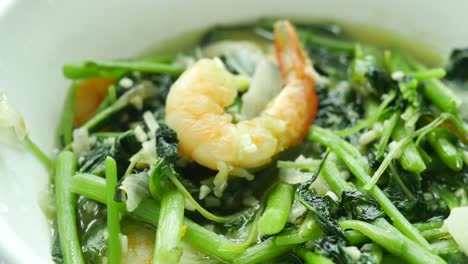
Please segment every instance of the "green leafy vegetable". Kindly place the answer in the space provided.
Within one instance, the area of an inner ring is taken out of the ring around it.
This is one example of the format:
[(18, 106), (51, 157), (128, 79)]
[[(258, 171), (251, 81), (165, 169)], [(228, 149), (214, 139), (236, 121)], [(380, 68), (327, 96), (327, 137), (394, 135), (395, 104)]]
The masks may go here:
[(333, 199), (328, 196), (322, 197), (312, 193), (312, 192), (307, 189), (304, 184), (299, 187), (296, 193), (296, 196), (303, 205), (314, 213), (317, 223), (324, 232), (326, 234), (330, 235), (334, 235), (340, 238), (345, 239), (345, 235), (343, 231), (338, 224), (337, 218), (338, 212), (338, 205)]
[(377, 262), (370, 255), (365, 253), (361, 253), (358, 248), (352, 247), (346, 247), (345, 241), (335, 236), (326, 236), (319, 239), (315, 242), (315, 252), (328, 258), (333, 259), (334, 263), (341, 264), (372, 264)]
[(383, 212), (381, 210), (379, 205), (374, 198), (363, 193), (359, 191), (354, 190), (352, 191), (344, 191), (341, 195), (341, 200), (339, 205), (344, 214), (350, 214), (352, 219), (356, 219), (364, 221), (372, 221), (378, 218), (383, 216)]
[(178, 141), (176, 133), (165, 124), (161, 123), (159, 129), (156, 130), (156, 145), (157, 153), (159, 157), (165, 159), (169, 164), (173, 164), (177, 158), (178, 150)]
[(452, 80), (467, 81), (468, 79), (468, 48), (463, 48), (465, 49), (457, 49), (453, 50), (450, 56), (448, 65), (447, 66), (447, 78)]

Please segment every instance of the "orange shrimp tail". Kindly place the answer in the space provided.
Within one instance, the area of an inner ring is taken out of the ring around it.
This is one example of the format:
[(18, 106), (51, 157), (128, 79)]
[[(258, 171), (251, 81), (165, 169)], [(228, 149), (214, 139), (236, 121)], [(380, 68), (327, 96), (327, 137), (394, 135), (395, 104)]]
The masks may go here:
[(304, 83), (304, 95), (310, 103), (309, 105), (308, 118), (305, 119), (308, 120), (307, 128), (304, 128), (303, 137), (307, 135), (308, 131), (308, 127), (314, 120), (317, 114), (319, 101), (316, 92), (314, 79), (311, 72), (312, 68), (312, 62), (302, 48), (296, 32), (290, 21), (283, 20), (275, 23), (274, 29), (275, 49), (278, 63), (283, 80), (286, 84), (295, 80), (300, 81)]

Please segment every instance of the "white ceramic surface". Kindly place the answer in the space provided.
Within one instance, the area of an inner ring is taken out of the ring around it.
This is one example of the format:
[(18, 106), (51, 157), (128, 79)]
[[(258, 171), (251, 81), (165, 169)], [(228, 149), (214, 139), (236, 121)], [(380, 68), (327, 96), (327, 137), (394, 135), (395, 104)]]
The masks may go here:
[[(270, 15), (274, 15), (340, 19), (367, 24), (373, 24), (424, 42), (446, 54), (451, 47), (468, 45), (468, 0), (441, 1), (415, 0), (396, 0), (388, 1), (370, 0), (340, 1), (336, 0), (268, 1), (240, 0), (233, 1), (213, 0), (192, 1), (174, 0), (167, 1), (151, 0), (82, 0), (78, 1), (56, 0), (32, 0), (26, 1), (0, 0), (0, 91), (5, 91), (23, 114), (33, 137), (48, 153), (53, 153), (54, 133), (68, 82), (61, 76), (61, 65), (66, 62), (95, 57), (105, 58), (132, 56), (160, 41), (183, 32), (222, 22), (236, 21)], [(50, 241), (47, 223), (37, 204), (38, 193), (46, 187), (48, 178), (46, 170), (29, 154), (15, 148), (0, 145), (0, 257), (8, 263), (50, 263)]]

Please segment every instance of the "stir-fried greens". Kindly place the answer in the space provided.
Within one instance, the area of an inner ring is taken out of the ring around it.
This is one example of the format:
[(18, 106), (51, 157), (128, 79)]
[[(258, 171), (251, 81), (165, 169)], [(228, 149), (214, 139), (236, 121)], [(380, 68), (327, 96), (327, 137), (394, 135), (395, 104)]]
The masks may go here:
[[(468, 49), (454, 50), (445, 69), (428, 67), (400, 49), (392, 47), (378, 47), (353, 39), (336, 24), (295, 24), (302, 46), (313, 63), (312, 73), (319, 104), (315, 119), (302, 143), (287, 149), (272, 157), (270, 162), (251, 168), (218, 165), (218, 170), (207, 168), (192, 160), (179, 140), (181, 131), (175, 131), (167, 122), (166, 100), (174, 84), (185, 70), (202, 58), (215, 58), (232, 76), (238, 91), (235, 101), (224, 109), (236, 124), (258, 116), (285, 84), (283, 70), (274, 57), (274, 20), (262, 20), (253, 25), (237, 27), (216, 27), (206, 33), (195, 48), (174, 55), (125, 60), (96, 60), (64, 65), (64, 75), (72, 80), (59, 129), (60, 154), (55, 158), (51, 187), (56, 206), (56, 218), (52, 220), (55, 230), (52, 257), (56, 263), (231, 263), (243, 264), (264, 263), (468, 263), (468, 232), (463, 223), (468, 214), (468, 128), (459, 97), (452, 91), (468, 85)], [(47, 159), (35, 148), (37, 154), (47, 163)], [(31, 148), (36, 146), (28, 139)]]

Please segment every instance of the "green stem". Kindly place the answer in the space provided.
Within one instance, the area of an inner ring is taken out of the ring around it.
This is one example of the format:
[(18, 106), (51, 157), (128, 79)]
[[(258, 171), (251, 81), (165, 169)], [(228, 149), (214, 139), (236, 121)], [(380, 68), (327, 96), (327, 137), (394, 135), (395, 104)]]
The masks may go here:
[(40, 149), (31, 139), (28, 135), (25, 139), (26, 145), (29, 150), (30, 151), (35, 155), (38, 160), (48, 169), (52, 167), (53, 162), (52, 161), (47, 154)]
[(412, 225), (420, 231), (420, 232), (433, 229), (440, 228), (443, 226), (444, 222), (442, 221), (433, 221), (435, 222), (417, 223), (416, 223)]
[(339, 223), (345, 229), (351, 229), (359, 231), (384, 248), (391, 253), (405, 260), (409, 263), (417, 264), (438, 263), (446, 263), (443, 259), (427, 250), (401, 234), (383, 219), (379, 219), (374, 222), (375, 225), (360, 221), (352, 220), (346, 220)]
[(326, 182), (337, 196), (340, 197), (343, 191), (349, 191), (353, 189), (349, 184), (344, 178), (340, 176), (341, 174), (337, 166), (336, 167), (336, 162), (331, 156), (326, 160), (321, 172), (322, 172), (322, 176)]
[(416, 201), (416, 197), (413, 194), (404, 183), (399, 174), (396, 168), (396, 164), (395, 166), (392, 162), (389, 166), (390, 170), (392, 174), (391, 177), (393, 177), (393, 178), (402, 190), (403, 192), (410, 200), (415, 201)]
[(92, 131), (98, 127), (104, 121), (112, 115), (119, 111), (123, 109), (130, 104), (132, 98), (139, 97), (144, 99), (154, 94), (154, 89), (148, 85), (142, 84), (140, 86), (133, 88), (119, 97), (117, 101), (111, 105), (99, 112), (86, 122), (81, 128), (85, 128), (89, 131)]
[(298, 230), (298, 233), (299, 237), (305, 238), (309, 237), (317, 230), (318, 226), (315, 220), (315, 217), (313, 213), (312, 212), (308, 212), (303, 222), (300, 226)]
[(121, 135), (126, 132), (95, 132), (97, 133), (93, 133), (92, 135), (97, 137), (100, 138), (117, 137)]
[(295, 230), (287, 230), (281, 233), (275, 237), (275, 244), (279, 245), (279, 246), (283, 245), (300, 244), (304, 243), (310, 240), (314, 240), (324, 235), (321, 229), (315, 221), (315, 217), (310, 211), (309, 213), (304, 221), (297, 231)]
[(451, 169), (455, 171), (462, 171), (464, 163), (462, 153), (458, 151), (457, 147), (449, 141), (448, 137), (443, 129), (435, 129), (428, 134), (428, 140), (429, 142), (445, 165)]
[(77, 160), (74, 154), (68, 151), (62, 151), (57, 157), (55, 164), (55, 184), (56, 206), (58, 230), (60, 237), (60, 242), (63, 255), (64, 264), (84, 263), (84, 261), (78, 237), (76, 222), (76, 199), (75, 194), (71, 192), (72, 177), (76, 171), (77, 165)]
[(99, 112), (86, 122), (82, 127), (86, 128), (88, 131), (92, 131), (100, 124), (110, 116), (126, 107), (128, 104), (128, 102), (124, 104), (117, 104), (115, 103)]
[(302, 247), (299, 247), (294, 250), (294, 251), (304, 262), (306, 264), (314, 264), (318, 263), (323, 264), (333, 264), (333, 261), (323, 256), (317, 254), (306, 249)]
[[(308, 139), (319, 143), (328, 147), (342, 160), (357, 179), (360, 184), (364, 185), (370, 181), (371, 179), (365, 168), (363, 168), (355, 157), (355, 154), (350, 153), (347, 148), (345, 148), (347, 142), (341, 139), (332, 132), (314, 125), (309, 134)], [(427, 249), (430, 249), (429, 244), (400, 212), (385, 194), (378, 186), (373, 186), (368, 192), (376, 199), (386, 214), (392, 219), (394, 224), (400, 231), (411, 239)], [(358, 151), (355, 149), (354, 153)]]
[(436, 240), (448, 238), (451, 238), (451, 236), (447, 229), (448, 228), (436, 228), (434, 229), (423, 231), (420, 233), (428, 240)]
[(281, 160), (277, 162), (277, 167), (280, 168), (288, 168), (303, 169), (307, 170), (312, 171), (317, 167), (318, 167), (321, 162), (320, 160), (310, 160), (302, 162), (292, 161), (281, 161)]
[[(456, 116), (457, 114), (457, 109), (461, 104), (461, 100), (456, 96), (454, 92), (441, 81), (437, 79), (429, 79), (423, 87), (423, 92), (426, 97), (434, 104), (440, 109), (444, 112), (450, 113)], [(400, 53), (396, 52), (399, 58), (400, 65), (403, 65), (405, 69), (410, 69), (418, 71), (423, 71), (427, 70), (427, 68), (415, 60), (409, 57), (410, 56), (405, 56)]]
[(184, 216), (184, 196), (175, 189), (164, 194), (162, 198), (160, 212), (158, 216), (159, 220), (156, 236), (155, 248), (153, 258), (153, 264), (174, 264), (178, 263), (182, 254), (182, 250), (180, 246), (180, 243), (182, 235), (182, 227)]
[(444, 122), (449, 116), (444, 114), (442, 114), (427, 125), (419, 129), (415, 132), (409, 135), (398, 141), (394, 147), (390, 150), (388, 154), (382, 162), (378, 169), (375, 172), (370, 180), (365, 184), (364, 189), (368, 190), (377, 184), (377, 182), (390, 163), (405, 146), (412, 140), (417, 137), (416, 144), (418, 144), (419, 140), (426, 134)]
[[(409, 141), (401, 150), (401, 155), (398, 160), (403, 168), (408, 171), (416, 173), (420, 173), (426, 169), (426, 166), (416, 146), (413, 141)], [(399, 120), (395, 127), (392, 135), (394, 140), (398, 141), (412, 134), (413, 132), (406, 129), (403, 121)]]
[(98, 60), (88, 61), (84, 64), (91, 65), (95, 65), (100, 67), (109, 68), (119, 68), (123, 69), (127, 71), (135, 71), (151, 73), (155, 73), (175, 75), (180, 75), (185, 69), (179, 66), (175, 66), (165, 63), (160, 63), (154, 59), (152, 60)]
[(301, 30), (297, 30), (300, 36), (305, 42), (309, 42), (317, 46), (320, 46), (328, 48), (334, 50), (347, 52), (354, 53), (355, 47), (355, 43), (335, 38), (331, 38), (317, 33), (312, 33)]
[(190, 193), (185, 187), (177, 178), (176, 176), (170, 173), (167, 174), (168, 177), (176, 187), (179, 191), (186, 199), (190, 201), (190, 202), (200, 214), (209, 220), (219, 223), (226, 223), (236, 219), (243, 214), (241, 212), (227, 216), (218, 216), (208, 211), (197, 202)]
[(63, 67), (63, 72), (66, 78), (73, 79), (73, 80), (93, 77), (118, 78), (126, 72), (136, 71), (138, 72), (155, 73), (175, 75), (179, 75), (184, 71), (183, 67), (174, 66), (169, 64), (148, 60), (96, 60), (92, 61), (86, 61), (81, 64), (68, 64)]
[(429, 80), (434, 79), (440, 79), (446, 76), (446, 72), (444, 69), (440, 68), (435, 68), (433, 69), (425, 69), (413, 72), (408, 72), (407, 74), (415, 78), (419, 81)]
[(284, 227), (287, 221), (290, 208), (294, 194), (294, 190), (293, 186), (285, 183), (278, 183), (274, 188), (269, 195), (267, 202), (266, 207), (261, 218), (259, 222), (259, 229), (260, 233), (268, 235), (272, 235), (280, 232)]
[(380, 159), (384, 154), (389, 141), (390, 137), (392, 134), (398, 120), (400, 116), (400, 112), (396, 110), (396, 112), (392, 114), (390, 118), (386, 121), (388, 125), (385, 128), (385, 122), (384, 125), (384, 131), (377, 145), (377, 152), (376, 159)]
[(62, 113), (61, 120), (57, 131), (57, 135), (59, 138), (60, 146), (69, 145), (72, 141), (73, 126), (74, 116), (74, 111), (76, 100), (76, 92), (79, 86), (77, 82), (73, 82), (68, 91), (63, 108)]
[(355, 230), (346, 230), (345, 233), (346, 237), (350, 244), (351, 245), (359, 245), (370, 242), (369, 238), (360, 232)]
[(107, 252), (109, 263), (119, 264), (121, 260), (121, 254), (120, 231), (120, 212), (119, 203), (114, 200), (115, 192), (117, 185), (117, 166), (115, 160), (108, 156), (105, 163), (106, 177), (106, 193), (107, 215), (107, 230), (108, 232), (107, 247), (108, 245)]
[(376, 263), (381, 263), (383, 258), (383, 251), (382, 247), (376, 244), (372, 244), (372, 248), (370, 252), (369, 253), (375, 260)]
[[(245, 248), (240, 248), (237, 250), (224, 251), (219, 249), (225, 247), (230, 247), (234, 248), (237, 244), (224, 237), (220, 236), (188, 219), (189, 218), (184, 218), (184, 223), (187, 227), (187, 231), (184, 237), (184, 240), (196, 248), (211, 255), (225, 260), (230, 261), (236, 256), (243, 252)], [(105, 179), (91, 174), (78, 174), (73, 177), (72, 188), (73, 192), (104, 204), (106, 204), (106, 188)], [(145, 223), (157, 226), (159, 219), (160, 209), (158, 203), (152, 199), (144, 199), (135, 210), (130, 213), (125, 211), (124, 207), (121, 207), (122, 211), (132, 217)]]
[(233, 259), (232, 264), (254, 264), (261, 263), (282, 255), (292, 250), (297, 244), (281, 245), (277, 245), (275, 242), (275, 238), (271, 238), (259, 243), (254, 245), (248, 248), (240, 255)]
[(385, 97), (385, 99), (379, 106), (374, 114), (370, 116), (366, 119), (359, 122), (354, 126), (350, 128), (344, 129), (345, 130), (334, 131), (335, 134), (341, 137), (349, 136), (350, 135), (356, 133), (365, 128), (370, 127), (380, 118), (389, 104), (393, 101), (396, 96), (396, 92), (392, 91)]
[(427, 81), (427, 85), (423, 86), (423, 91), (426, 97), (430, 99), (433, 103), (443, 111), (456, 115), (458, 114), (457, 109), (461, 104), (461, 100), (454, 94), (452, 90), (445, 85), (441, 80), (432, 79)]
[(243, 251), (256, 241), (256, 238), (257, 240), (259, 234), (258, 229), (258, 222), (260, 218), (260, 217), (261, 207), (256, 213), (254, 220), (250, 223), (249, 233), (248, 235), (243, 242), (230, 243), (225, 243), (221, 245), (217, 248), (221, 251), (234, 251), (241, 252)]
[(108, 203), (107, 202), (107, 191), (105, 187), (106, 185), (106, 179), (92, 174), (84, 173), (77, 173), (72, 179), (71, 190), (72, 192), (86, 196), (86, 197), (104, 204)]
[(443, 255), (454, 254), (460, 252), (460, 249), (458, 245), (455, 240), (451, 239), (446, 239), (444, 240), (440, 240), (436, 242), (431, 244), (432, 247), (436, 254)]

